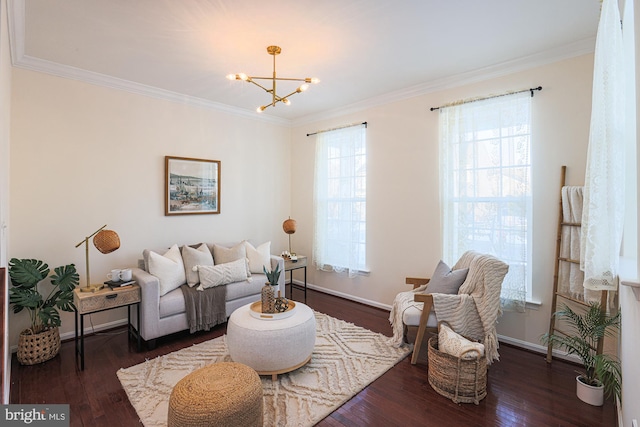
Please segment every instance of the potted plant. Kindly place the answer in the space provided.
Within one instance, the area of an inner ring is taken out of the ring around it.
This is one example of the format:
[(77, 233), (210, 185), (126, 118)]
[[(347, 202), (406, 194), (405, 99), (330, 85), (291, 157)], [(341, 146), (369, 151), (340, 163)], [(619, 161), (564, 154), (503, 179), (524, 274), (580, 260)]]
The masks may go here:
[(275, 296), (274, 287), (278, 285), (278, 282), (281, 272), (278, 264), (275, 269), (271, 271), (267, 271), (263, 265), (263, 270), (267, 278), (267, 283), (263, 286), (261, 295), (262, 311), (264, 313), (275, 313)]
[(621, 372), (619, 360), (607, 354), (596, 354), (598, 340), (612, 334), (620, 325), (620, 312), (612, 316), (605, 313), (598, 302), (593, 302), (583, 314), (578, 314), (565, 304), (555, 315), (557, 319), (564, 319), (573, 332), (566, 335), (546, 334), (541, 338), (544, 344), (551, 344), (579, 357), (582, 362), (583, 370), (577, 377), (577, 394), (580, 399), (592, 405), (599, 406), (603, 404), (604, 396), (608, 397), (613, 394), (619, 401), (621, 390)]
[(59, 327), (61, 323), (59, 310), (72, 312), (76, 309), (73, 303), (73, 291), (79, 282), (79, 277), (74, 264), (56, 267), (50, 279), (51, 288), (48, 292), (44, 286), (40, 286), (41, 282), (49, 276), (50, 270), (47, 264), (42, 261), (33, 259), (22, 259), (12, 258), (9, 263), (9, 273), (12, 285), (9, 291), (10, 303), (13, 307), (14, 313), (18, 313), (25, 309), (29, 311), (31, 326), (20, 333), (17, 356), (19, 363), (29, 365), (43, 362), (52, 358), (58, 353), (60, 346)]

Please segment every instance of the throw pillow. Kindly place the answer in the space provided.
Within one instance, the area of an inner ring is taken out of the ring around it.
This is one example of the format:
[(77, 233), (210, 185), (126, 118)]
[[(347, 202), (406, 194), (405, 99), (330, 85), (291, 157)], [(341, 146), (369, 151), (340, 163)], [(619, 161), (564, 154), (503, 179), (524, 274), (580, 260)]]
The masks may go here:
[(160, 287), (160, 296), (164, 295), (169, 292), (177, 288), (186, 282), (186, 278), (184, 265), (180, 251), (175, 243), (165, 254), (161, 255), (149, 250), (149, 273), (155, 276), (159, 279)]
[(206, 266), (200, 265), (193, 268), (198, 271), (200, 279), (200, 284), (196, 289), (200, 291), (212, 287), (247, 280), (251, 280), (246, 273), (246, 263), (244, 259), (240, 259), (232, 262), (210, 266)]
[(235, 261), (240, 259), (244, 259), (246, 264), (247, 276), (251, 276), (251, 272), (248, 264), (246, 252), (246, 248), (244, 242), (241, 242), (230, 248), (214, 244), (213, 245), (213, 251), (214, 265), (224, 264)]
[(250, 272), (253, 273), (263, 274), (263, 267), (269, 271), (271, 270), (270, 253), (270, 241), (260, 245), (256, 248), (249, 242), (245, 240), (244, 242), (246, 251), (246, 255), (248, 259)]
[(452, 271), (450, 267), (441, 260), (438, 264), (431, 278), (425, 291), (425, 293), (457, 294), (459, 289), (465, 280), (469, 270), (468, 268)]
[(468, 340), (454, 331), (445, 323), (440, 323), (438, 337), (438, 349), (443, 352), (466, 360), (475, 359), (484, 355), (484, 345), (480, 343)]
[(185, 245), (182, 249), (182, 256), (185, 268), (187, 284), (192, 287), (200, 282), (198, 271), (192, 268), (199, 265), (213, 266), (214, 263), (212, 255), (206, 244), (202, 243), (197, 249)]

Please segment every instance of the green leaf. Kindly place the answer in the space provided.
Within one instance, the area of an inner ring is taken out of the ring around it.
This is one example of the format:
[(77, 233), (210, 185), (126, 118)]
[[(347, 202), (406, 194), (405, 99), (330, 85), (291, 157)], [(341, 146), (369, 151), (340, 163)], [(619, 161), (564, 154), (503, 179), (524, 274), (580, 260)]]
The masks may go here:
[(74, 264), (69, 264), (69, 265), (57, 267), (54, 270), (51, 280), (54, 286), (59, 286), (59, 289), (63, 292), (73, 291), (73, 290), (79, 283), (79, 275), (77, 272)]
[(45, 307), (38, 312), (38, 316), (42, 322), (46, 326), (51, 326), (55, 327), (61, 325), (61, 319), (58, 311), (53, 307)]
[(9, 263), (9, 273), (13, 287), (30, 288), (36, 287), (37, 284), (48, 276), (50, 270), (47, 264), (39, 260), (31, 259), (20, 259), (12, 258)]
[[(41, 306), (43, 302), (42, 295), (38, 293), (36, 288), (27, 288), (25, 289), (13, 287), (9, 289), (10, 304), (14, 304), (14, 312), (16, 313), (22, 310), (22, 308), (35, 309)], [(20, 309), (16, 310), (17, 306)]]

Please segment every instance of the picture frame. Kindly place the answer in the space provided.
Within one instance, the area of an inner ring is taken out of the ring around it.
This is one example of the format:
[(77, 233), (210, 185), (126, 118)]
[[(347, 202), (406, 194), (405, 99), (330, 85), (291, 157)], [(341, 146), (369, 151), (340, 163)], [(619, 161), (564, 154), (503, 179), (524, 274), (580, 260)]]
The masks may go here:
[(217, 160), (212, 160), (192, 158), (165, 156), (165, 216), (200, 214), (220, 214), (220, 190), (221, 162)]

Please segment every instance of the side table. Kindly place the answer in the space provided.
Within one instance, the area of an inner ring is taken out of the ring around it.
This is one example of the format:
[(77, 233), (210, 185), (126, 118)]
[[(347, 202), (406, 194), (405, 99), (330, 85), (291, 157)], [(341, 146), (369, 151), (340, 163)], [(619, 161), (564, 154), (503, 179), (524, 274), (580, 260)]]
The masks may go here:
[[(111, 289), (107, 287), (101, 290), (94, 292), (81, 292), (79, 288), (74, 289), (75, 321), (75, 337), (76, 359), (80, 354), (80, 369), (84, 371), (84, 315), (91, 314), (126, 306), (128, 314), (128, 335), (133, 336), (137, 338), (137, 351), (141, 351), (141, 338), (139, 332), (135, 329), (131, 323), (131, 314), (130, 310), (132, 305), (137, 305), (137, 323), (138, 329), (140, 324), (140, 309), (141, 293), (139, 285), (134, 284), (131, 286)], [(80, 331), (80, 346), (78, 349), (78, 343), (79, 329)], [(80, 323), (80, 329), (78, 326), (78, 319)]]
[[(293, 288), (304, 290), (304, 302), (306, 305), (307, 299), (307, 256), (298, 256), (296, 261), (292, 261), (291, 259), (284, 258), (285, 282), (285, 297), (286, 295), (286, 289), (289, 284), (291, 288), (290, 298), (293, 299)], [(293, 283), (293, 271), (299, 269), (304, 269), (304, 286)], [(290, 276), (290, 281), (286, 283), (286, 272), (289, 272)]]

